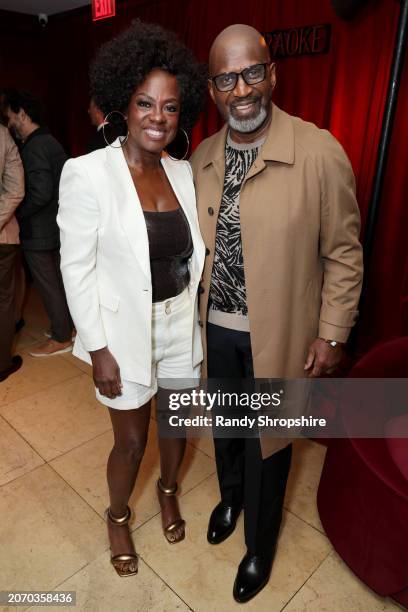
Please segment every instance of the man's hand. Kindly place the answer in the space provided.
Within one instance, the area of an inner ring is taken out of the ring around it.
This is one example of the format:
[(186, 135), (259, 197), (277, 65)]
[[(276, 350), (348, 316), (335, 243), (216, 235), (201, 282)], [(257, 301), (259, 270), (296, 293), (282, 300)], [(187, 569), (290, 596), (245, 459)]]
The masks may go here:
[(90, 352), (93, 368), (93, 378), (95, 386), (99, 389), (100, 394), (112, 399), (122, 394), (121, 390), (122, 386), (119, 367), (115, 359), (106, 346), (104, 348)]
[(341, 345), (334, 347), (331, 346), (321, 338), (317, 338), (310, 346), (304, 369), (308, 371), (308, 377), (318, 377), (324, 374), (331, 374), (339, 364), (343, 355), (343, 349)]

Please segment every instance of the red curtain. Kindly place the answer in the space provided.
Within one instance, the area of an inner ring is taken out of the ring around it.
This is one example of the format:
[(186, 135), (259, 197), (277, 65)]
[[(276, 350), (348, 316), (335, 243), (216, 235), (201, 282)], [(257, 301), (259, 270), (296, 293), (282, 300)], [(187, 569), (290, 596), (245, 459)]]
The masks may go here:
[[(46, 82), (41, 81), (42, 93), (47, 103), (51, 129), (73, 155), (83, 154), (90, 131), (89, 120), (86, 112), (88, 103), (88, 66), (97, 47), (129, 24), (134, 17), (159, 23), (176, 32), (196, 53), (200, 60), (206, 61), (212, 40), (226, 26), (233, 23), (248, 23), (263, 31), (326, 23), (332, 26), (331, 48), (327, 54), (289, 58), (277, 62), (278, 81), (274, 101), (285, 110), (330, 130), (342, 143), (351, 160), (357, 179), (357, 192), (364, 226), (370, 199), (373, 175), (399, 12), (399, 2), (395, 0), (370, 0), (352, 21), (344, 21), (336, 16), (329, 0), (315, 0), (309, 3), (302, 0), (250, 0), (175, 0), (171, 3), (164, 0), (124, 0), (118, 2), (116, 18), (92, 23), (90, 6), (50, 20), (46, 33), (41, 32), (44, 53), (42, 59), (42, 74), (46, 76)], [(381, 340), (408, 333), (408, 293), (407, 240), (405, 236), (407, 226), (407, 174), (405, 170), (407, 142), (407, 117), (402, 102), (407, 96), (408, 75), (405, 67), (396, 120), (371, 271), (367, 306), (361, 318), (359, 346), (366, 348)], [(31, 56), (32, 47), (20, 37), (18, 58), (7, 56), (8, 74), (13, 74), (12, 85), (20, 77), (22, 86), (32, 82), (32, 68), (20, 58)], [(193, 146), (220, 127), (221, 123), (213, 104), (209, 103), (193, 135)]]
[[(368, 205), (387, 86), (398, 13), (398, 3), (393, 1), (371, 2), (352, 22), (346, 22), (336, 16), (328, 0), (309, 2), (294, 0), (283, 2), (271, 2), (267, 0), (252, 0), (250, 13), (246, 3), (235, 2), (233, 12), (230, 2), (222, 4), (215, 0), (201, 0), (190, 4), (188, 43), (203, 60), (207, 57), (210, 43), (221, 29), (232, 23), (248, 23), (261, 30), (284, 29), (298, 26), (325, 23), (332, 24), (331, 48), (329, 54), (288, 58), (277, 62), (278, 81), (274, 96), (276, 103), (288, 112), (328, 129), (338, 138), (348, 153), (358, 180), (358, 197), (363, 219), (365, 219)], [(218, 127), (219, 122), (213, 107), (203, 119), (196, 131), (194, 143)]]
[(359, 333), (359, 348), (361, 352), (382, 341), (408, 334), (408, 174), (407, 170), (408, 150), (408, 115), (406, 111), (406, 102), (408, 98), (408, 52), (406, 52), (403, 72), (390, 148), (387, 170), (381, 200), (373, 254), (369, 270), (366, 302), (360, 318)]

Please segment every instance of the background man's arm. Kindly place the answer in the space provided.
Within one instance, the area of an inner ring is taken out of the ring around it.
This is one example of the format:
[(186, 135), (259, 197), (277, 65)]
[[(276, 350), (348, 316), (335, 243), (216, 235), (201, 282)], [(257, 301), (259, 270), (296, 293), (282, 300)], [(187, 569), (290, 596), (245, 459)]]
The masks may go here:
[(24, 196), (24, 173), (21, 159), (16, 146), (8, 131), (5, 134), (5, 147), (4, 152), (5, 156), (3, 172), (0, 178), (0, 232), (10, 220)]

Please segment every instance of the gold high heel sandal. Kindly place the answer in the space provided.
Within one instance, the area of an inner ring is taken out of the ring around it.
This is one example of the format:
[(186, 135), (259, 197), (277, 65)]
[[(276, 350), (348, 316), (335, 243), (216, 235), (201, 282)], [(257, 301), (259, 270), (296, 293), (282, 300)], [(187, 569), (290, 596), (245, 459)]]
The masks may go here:
[[(172, 539), (173, 532), (180, 528), (185, 526), (185, 521), (180, 518), (173, 522), (163, 528), (163, 532), (167, 541), (171, 544), (174, 544), (180, 542), (185, 538), (185, 534), (184, 529), (180, 537)], [(178, 488), (177, 483), (172, 489), (164, 487), (161, 481), (161, 477), (157, 481), (157, 490), (167, 497), (176, 495)]]
[[(112, 556), (110, 560), (117, 573), (120, 577), (126, 577), (136, 575), (138, 572), (138, 555), (131, 553), (127, 554), (120, 554)], [(123, 517), (117, 518), (112, 515), (109, 507), (105, 511), (105, 519), (115, 525), (124, 526), (128, 525), (128, 523), (131, 517), (131, 511), (128, 506), (126, 513)], [(131, 567), (132, 562), (136, 569), (131, 571), (125, 571), (120, 567), (124, 563), (128, 563), (128, 567)]]

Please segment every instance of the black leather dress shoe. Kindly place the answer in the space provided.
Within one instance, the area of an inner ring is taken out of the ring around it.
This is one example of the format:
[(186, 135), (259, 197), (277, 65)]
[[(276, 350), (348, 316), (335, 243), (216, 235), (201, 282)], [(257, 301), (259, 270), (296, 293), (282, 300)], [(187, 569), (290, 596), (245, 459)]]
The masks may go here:
[(249, 552), (246, 553), (239, 566), (233, 589), (233, 597), (239, 603), (245, 603), (255, 596), (265, 587), (269, 580), (276, 548), (275, 546), (269, 555), (264, 556), (258, 555), (254, 555)]
[(22, 356), (16, 355), (12, 357), (12, 365), (8, 368), (7, 369), (0, 372), (0, 382), (5, 380), (6, 379), (20, 368), (23, 362), (23, 361), (21, 357)]
[(241, 506), (231, 506), (221, 501), (213, 510), (209, 522), (207, 534), (207, 539), (210, 544), (219, 544), (229, 537), (233, 532), (235, 528), (237, 520), (241, 510)]

